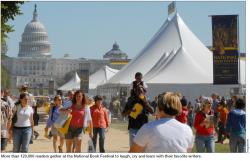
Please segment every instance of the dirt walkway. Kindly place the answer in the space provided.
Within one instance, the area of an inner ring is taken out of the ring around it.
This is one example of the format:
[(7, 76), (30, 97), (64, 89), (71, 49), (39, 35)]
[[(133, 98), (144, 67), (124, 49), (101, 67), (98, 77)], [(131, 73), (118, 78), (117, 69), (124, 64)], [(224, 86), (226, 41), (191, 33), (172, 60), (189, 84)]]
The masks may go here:
[[(129, 145), (128, 132), (123, 130), (119, 130), (114, 128), (109, 128), (109, 129), (105, 136), (105, 148), (106, 152), (117, 152), (121, 153), (122, 152), (128, 152), (129, 149)], [(34, 140), (33, 144), (30, 144), (29, 148), (29, 152), (40, 153), (53, 153), (53, 144), (52, 139), (48, 139), (43, 136), (44, 134), (45, 121), (47, 120), (48, 116), (44, 114), (45, 113), (40, 111), (40, 122), (39, 126), (36, 126), (35, 129), (41, 135), (35, 140)], [(87, 152), (87, 144), (88, 136), (87, 134), (82, 137), (83, 142), (82, 143), (82, 151), (83, 153)], [(9, 143), (7, 147), (7, 152), (12, 152), (13, 143)], [(66, 150), (66, 143), (63, 148), (63, 152), (67, 151)], [(97, 152), (99, 152), (99, 147), (98, 149), (99, 144), (97, 140)], [(58, 143), (59, 145), (59, 141), (58, 139)]]

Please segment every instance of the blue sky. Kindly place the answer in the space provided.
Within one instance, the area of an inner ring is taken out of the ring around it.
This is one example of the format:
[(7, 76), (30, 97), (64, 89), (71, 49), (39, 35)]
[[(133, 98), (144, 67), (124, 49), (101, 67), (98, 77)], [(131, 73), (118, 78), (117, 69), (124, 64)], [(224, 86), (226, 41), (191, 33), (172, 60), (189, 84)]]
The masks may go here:
[[(31, 21), (35, 4), (37, 4), (38, 16), (39, 20), (44, 24), (49, 36), (49, 41), (52, 45), (52, 57), (57, 58), (62, 57), (66, 52), (73, 58), (80, 58), (80, 57), (100, 59), (105, 53), (111, 49), (114, 42), (117, 42), (122, 50), (128, 54), (129, 58), (132, 58), (140, 52), (147, 43), (153, 36), (164, 22), (168, 16), (167, 7), (170, 2), (118, 2), (59, 2), (36, 2), (27, 2), (20, 7), (24, 15), (17, 16), (15, 20), (8, 23), (14, 26), (15, 32), (9, 34), (8, 45), (8, 56), (17, 57), (19, 47), (19, 43), (26, 24)], [(240, 49), (241, 52), (246, 52), (246, 4), (244, 1), (224, 2), (211, 1), (205, 2), (199, 1), (185, 2), (177, 1), (176, 4), (178, 12), (186, 24), (201, 41), (206, 45), (212, 45), (211, 19), (210, 15), (239, 14)]]

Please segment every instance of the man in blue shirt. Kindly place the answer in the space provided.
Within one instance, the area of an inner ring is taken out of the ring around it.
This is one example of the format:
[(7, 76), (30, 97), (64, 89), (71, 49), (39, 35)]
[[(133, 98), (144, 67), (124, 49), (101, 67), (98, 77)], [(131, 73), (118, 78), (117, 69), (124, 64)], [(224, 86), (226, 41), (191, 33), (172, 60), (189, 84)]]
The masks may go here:
[(246, 114), (243, 110), (245, 107), (245, 103), (243, 99), (239, 98), (238, 100), (237, 98), (235, 105), (235, 109), (229, 112), (226, 127), (226, 132), (229, 133), (230, 139), (230, 152), (246, 152)]

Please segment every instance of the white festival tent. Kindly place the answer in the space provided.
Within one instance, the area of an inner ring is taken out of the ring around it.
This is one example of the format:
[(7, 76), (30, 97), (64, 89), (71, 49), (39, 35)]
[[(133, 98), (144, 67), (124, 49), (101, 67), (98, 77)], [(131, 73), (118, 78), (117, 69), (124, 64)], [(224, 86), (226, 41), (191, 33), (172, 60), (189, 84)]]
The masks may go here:
[(60, 90), (64, 91), (75, 90), (79, 90), (80, 88), (80, 81), (81, 81), (76, 71), (74, 75), (67, 83), (66, 83), (57, 89)]
[(106, 66), (104, 66), (97, 71), (91, 75), (90, 74), (89, 81), (89, 89), (94, 89), (99, 85), (105, 84), (108, 80), (116, 74), (119, 70), (118, 70), (111, 68), (110, 67), (105, 65)]
[[(146, 82), (150, 81), (154, 76), (161, 77), (165, 72), (169, 77), (163, 79), (164, 83), (212, 83), (213, 79), (212, 77), (213, 73), (212, 62), (212, 54), (189, 29), (177, 13), (172, 19), (167, 19), (158, 32), (154, 36), (146, 46), (132, 61), (113, 77), (107, 83), (114, 83), (127, 84), (131, 83), (134, 79), (134, 74), (139, 71), (143, 74)], [(182, 78), (186, 77), (186, 79)]]
[(107, 88), (111, 88), (120, 87), (126, 85), (128, 86), (134, 79), (135, 72), (141, 72), (144, 76), (144, 80), (148, 86), (148, 95), (151, 99), (159, 94), (159, 93), (167, 91), (176, 91), (180, 92), (192, 101), (201, 94), (207, 95), (211, 95), (211, 93), (215, 92), (221, 95), (225, 95), (229, 94), (231, 88), (237, 87), (239, 85), (213, 85), (213, 62), (212, 53), (192, 32), (186, 25), (177, 12), (172, 18), (168, 18), (161, 27), (141, 52), (115, 75), (105, 84), (98, 87), (100, 94), (108, 94), (112, 96), (112, 91)]

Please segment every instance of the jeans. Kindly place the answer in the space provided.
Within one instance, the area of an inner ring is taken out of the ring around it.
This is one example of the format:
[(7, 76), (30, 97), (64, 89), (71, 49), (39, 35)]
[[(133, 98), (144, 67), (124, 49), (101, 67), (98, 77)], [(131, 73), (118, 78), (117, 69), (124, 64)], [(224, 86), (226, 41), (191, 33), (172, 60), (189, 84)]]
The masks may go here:
[(129, 140), (130, 148), (132, 146), (134, 137), (135, 137), (139, 129), (135, 129), (131, 128), (129, 130)]
[(26, 153), (28, 152), (28, 149), (32, 134), (32, 128), (30, 127), (18, 128), (14, 127), (13, 130), (13, 152), (15, 153), (19, 152)]
[(230, 146), (230, 152), (237, 152), (241, 153), (246, 152), (246, 146), (245, 135), (240, 136), (236, 136), (230, 135), (230, 144), (229, 142)]
[(9, 139), (5, 138), (1, 138), (1, 151), (5, 151), (6, 147), (7, 147), (7, 140)]
[(218, 134), (218, 142), (224, 143), (223, 142), (226, 138), (225, 129), (225, 125), (221, 122), (219, 122), (218, 125), (219, 129)]
[(196, 147), (197, 152), (201, 153), (205, 152), (205, 149), (207, 153), (215, 152), (215, 147), (214, 136), (212, 135), (206, 136), (196, 135), (195, 141)]
[(93, 128), (93, 144), (96, 152), (97, 135), (98, 133), (99, 135), (99, 145), (100, 153), (105, 153), (104, 145), (105, 135), (105, 128)]

